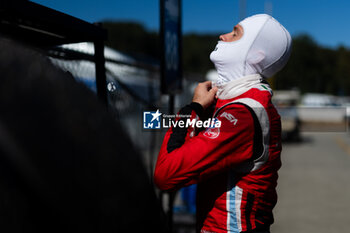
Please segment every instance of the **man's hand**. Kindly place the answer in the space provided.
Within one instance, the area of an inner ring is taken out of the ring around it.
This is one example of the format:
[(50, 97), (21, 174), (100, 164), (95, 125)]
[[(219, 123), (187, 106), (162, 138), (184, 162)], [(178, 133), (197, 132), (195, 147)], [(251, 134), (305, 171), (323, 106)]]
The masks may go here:
[(207, 81), (205, 82), (199, 83), (195, 89), (193, 99), (192, 101), (201, 104), (204, 109), (205, 109), (211, 105), (214, 101), (215, 99), (215, 95), (218, 89), (215, 87), (212, 88), (212, 83), (211, 81)]

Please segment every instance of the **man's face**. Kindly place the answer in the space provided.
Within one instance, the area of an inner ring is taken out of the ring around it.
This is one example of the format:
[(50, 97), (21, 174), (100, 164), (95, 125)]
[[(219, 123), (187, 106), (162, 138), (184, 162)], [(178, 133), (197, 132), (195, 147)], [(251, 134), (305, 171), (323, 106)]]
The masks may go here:
[(239, 40), (243, 35), (244, 33), (243, 27), (241, 25), (237, 24), (233, 29), (231, 32), (224, 34), (219, 36), (219, 39), (224, 42), (231, 42)]

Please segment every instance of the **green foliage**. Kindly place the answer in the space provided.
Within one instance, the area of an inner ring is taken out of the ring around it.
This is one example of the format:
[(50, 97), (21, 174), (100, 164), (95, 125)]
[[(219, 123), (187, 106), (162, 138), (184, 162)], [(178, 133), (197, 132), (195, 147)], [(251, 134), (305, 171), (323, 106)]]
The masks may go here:
[(218, 40), (218, 36), (208, 35), (187, 34), (183, 36), (183, 68), (185, 72), (198, 73), (205, 74), (209, 69), (213, 69), (215, 67), (212, 63), (209, 58), (211, 51), (213, 51)]
[(285, 89), (298, 88), (302, 93), (309, 92), (316, 92), (343, 95), (350, 95), (350, 51), (342, 47), (336, 49), (324, 48), (320, 46), (307, 35), (299, 35), (293, 39), (293, 44), (292, 53), (289, 61), (285, 68), (276, 75), (275, 79), (275, 88), (280, 89)]
[[(309, 35), (300, 35), (293, 38), (293, 44), (291, 57), (285, 68), (273, 77), (272, 84), (275, 89), (287, 89), (298, 88), (302, 93), (309, 92), (316, 92), (345, 95), (350, 95), (350, 51), (344, 47), (340, 47), (337, 49), (326, 48), (319, 46)], [(106, 44), (111, 47), (139, 58), (144, 58), (160, 60), (160, 40), (157, 32), (149, 32), (141, 25), (137, 23), (106, 22), (102, 25), (108, 30), (109, 38)], [(214, 48), (218, 39), (218, 35), (204, 34), (185, 34), (183, 37), (183, 65), (184, 73), (195, 73), (201, 75), (205, 75), (207, 71), (214, 68), (209, 58), (210, 53)]]

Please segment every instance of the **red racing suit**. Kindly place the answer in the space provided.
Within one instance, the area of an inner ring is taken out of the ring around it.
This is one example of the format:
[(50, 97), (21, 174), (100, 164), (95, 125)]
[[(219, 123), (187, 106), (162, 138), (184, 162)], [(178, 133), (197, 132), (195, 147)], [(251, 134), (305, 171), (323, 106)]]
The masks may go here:
[[(197, 232), (207, 233), (242, 232), (268, 231), (270, 226), (273, 222), (272, 210), (277, 202), (276, 188), (278, 176), (277, 172), (281, 165), (280, 155), (281, 151), (281, 129), (280, 116), (271, 102), (271, 93), (266, 90), (253, 88), (235, 98), (222, 100), (218, 98), (214, 112), (214, 118), (221, 121), (221, 128), (208, 128), (198, 133), (196, 128), (190, 127), (185, 128), (175, 127), (169, 129), (165, 136), (158, 158), (154, 175), (155, 184), (162, 190), (175, 190), (185, 186), (197, 183)], [(199, 119), (204, 112), (199, 104), (192, 103), (179, 111), (181, 115), (191, 114), (191, 119)]]

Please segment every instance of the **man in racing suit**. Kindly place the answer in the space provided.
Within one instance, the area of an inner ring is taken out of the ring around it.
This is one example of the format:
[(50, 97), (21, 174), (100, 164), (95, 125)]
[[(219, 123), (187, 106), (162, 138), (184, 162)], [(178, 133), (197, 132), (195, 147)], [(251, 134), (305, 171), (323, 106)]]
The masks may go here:
[(197, 183), (197, 231), (202, 233), (247, 232), (269, 232), (270, 225), (274, 222), (272, 211), (277, 201), (276, 188), (278, 176), (277, 172), (281, 165), (280, 157), (281, 149), (281, 129), (280, 116), (271, 102), (272, 92), (265, 79), (272, 76), (285, 65), (290, 55), (291, 39), (288, 31), (271, 16), (263, 14), (249, 17), (239, 23), (232, 32), (220, 36), (220, 40), (210, 56), (218, 72), (218, 77), (215, 83), (205, 82), (198, 85), (195, 91), (192, 103), (181, 109), (176, 121), (186, 121), (186, 114), (191, 120), (204, 121), (212, 104), (216, 103), (212, 116), (215, 122), (221, 122), (220, 126), (211, 126), (203, 130), (192, 125), (182, 124), (188, 127), (173, 127), (166, 133), (158, 158), (154, 175), (155, 182), (161, 190), (175, 190), (188, 185)]

